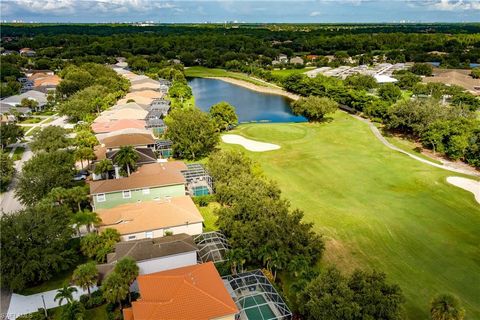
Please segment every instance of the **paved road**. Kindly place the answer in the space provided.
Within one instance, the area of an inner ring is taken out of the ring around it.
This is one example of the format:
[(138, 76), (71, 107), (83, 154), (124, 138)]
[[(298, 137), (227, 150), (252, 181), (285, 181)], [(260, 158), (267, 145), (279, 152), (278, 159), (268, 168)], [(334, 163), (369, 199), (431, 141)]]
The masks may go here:
[(355, 118), (359, 120), (368, 124), (370, 128), (373, 133), (384, 145), (393, 150), (397, 151), (406, 155), (416, 160), (429, 165), (432, 166), (453, 172), (474, 176), (480, 176), (480, 173), (473, 170), (474, 169), (470, 170), (458, 167), (452, 162), (446, 161), (442, 164), (438, 164), (427, 160), (410, 153), (393, 145), (386, 140), (375, 125), (370, 121), (355, 115), (351, 115)]
[[(26, 137), (27, 142), (14, 145), (14, 148), (21, 146), (25, 148), (25, 151), (22, 156), (21, 160), (16, 161), (15, 164), (16, 173), (13, 180), (8, 188), (8, 191), (0, 195), (0, 215), (14, 212), (23, 209), (24, 207), (17, 199), (14, 194), (14, 189), (16, 185), (18, 175), (21, 171), (23, 164), (30, 159), (33, 155), (28, 145), (30, 137)], [(68, 127), (67, 118), (65, 117), (58, 117), (56, 115), (46, 118), (39, 123), (33, 126), (26, 133), (32, 130), (36, 127), (41, 127), (43, 128), (48, 126), (55, 125), (63, 127)], [(44, 122), (51, 118), (54, 117), (55, 119), (48, 123)]]
[(24, 147), (25, 149), (21, 159), (15, 162), (16, 173), (11, 183), (8, 188), (9, 189), (5, 193), (1, 194), (0, 198), (1, 208), (0, 215), (14, 212), (23, 209), (24, 207), (17, 199), (14, 194), (14, 189), (17, 183), (18, 179), (18, 175), (21, 171), (23, 164), (31, 158), (33, 154), (29, 147), (27, 143), (24, 143), (19, 145)]

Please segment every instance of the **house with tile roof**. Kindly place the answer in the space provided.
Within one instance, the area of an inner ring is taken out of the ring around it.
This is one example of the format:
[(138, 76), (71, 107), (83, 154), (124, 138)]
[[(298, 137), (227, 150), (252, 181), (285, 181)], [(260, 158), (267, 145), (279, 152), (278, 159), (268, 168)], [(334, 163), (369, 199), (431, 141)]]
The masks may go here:
[(106, 209), (96, 209), (98, 215), (102, 222), (98, 228), (100, 232), (107, 228), (112, 228), (117, 230), (121, 236), (121, 241), (128, 241), (149, 238), (155, 238), (173, 234), (185, 233), (191, 235), (201, 234), (203, 231), (203, 218), (190, 196), (165, 197), (150, 201), (140, 201), (132, 203), (127, 203)]
[(193, 320), (207, 320), (211, 319), (234, 320), (238, 311), (237, 307), (227, 291), (221, 278), (212, 262), (196, 265), (145, 275), (141, 275), (137, 278), (139, 289), (140, 297), (137, 301), (133, 302), (131, 307), (123, 310), (124, 320), (182, 320), (186, 319)]
[(125, 129), (144, 129), (146, 125), (145, 121), (143, 120), (121, 119), (121, 120), (105, 122), (96, 122), (91, 125), (91, 128), (95, 134), (103, 134), (112, 132)]
[(115, 252), (111, 253), (107, 255), (107, 263), (96, 265), (100, 275), (100, 280), (113, 270), (116, 263), (120, 260), (126, 257), (130, 257), (136, 261), (139, 268), (139, 275), (148, 274), (188, 266), (197, 264), (197, 253), (198, 249), (191, 235), (180, 233), (181, 234), (170, 235), (163, 237), (118, 242), (115, 246)]
[(116, 179), (89, 181), (90, 193), (94, 210), (112, 208), (119, 205), (129, 203), (134, 203), (141, 201), (161, 200), (167, 197), (176, 197), (185, 195), (185, 190), (186, 180), (180, 171), (188, 169), (182, 161), (173, 161), (169, 162), (165, 162), (146, 164), (140, 167), (128, 177), (123, 177)]

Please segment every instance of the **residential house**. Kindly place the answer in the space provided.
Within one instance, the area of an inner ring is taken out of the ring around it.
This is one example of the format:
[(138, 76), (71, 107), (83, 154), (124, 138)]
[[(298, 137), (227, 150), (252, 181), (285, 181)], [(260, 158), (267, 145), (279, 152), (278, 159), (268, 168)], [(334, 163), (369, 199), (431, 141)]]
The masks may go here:
[(137, 91), (128, 93), (126, 96), (118, 101), (117, 104), (125, 104), (129, 101), (133, 100), (137, 103), (141, 105), (149, 105), (156, 99), (160, 99), (163, 95), (162, 93), (157, 91), (151, 90), (140, 90), (142, 91)]
[(279, 54), (279, 57), (278, 55), (277, 60), (281, 63), (288, 63), (288, 56), (285, 54)]
[(140, 91), (147, 90), (152, 90), (159, 91), (160, 89), (160, 85), (157, 81), (150, 79), (149, 80), (145, 80), (131, 85), (130, 90), (130, 92)]
[(95, 210), (100, 209), (111, 208), (121, 204), (130, 203), (134, 203), (138, 201), (146, 201), (158, 199), (163, 199), (166, 197), (176, 197), (185, 195), (185, 179), (181, 172), (182, 170), (186, 170), (187, 166), (182, 162), (178, 161), (172, 161), (170, 162), (164, 162), (147, 164), (143, 165), (130, 175), (131, 176), (115, 179), (93, 181), (89, 182), (90, 188), (90, 195), (92, 198), (92, 205)]
[(26, 76), (30, 78), (31, 77), (37, 74), (40, 74), (40, 76), (52, 76), (54, 75), (54, 71), (50, 70), (42, 69), (44, 70), (29, 69), (31, 70), (27, 70), (24, 72)]
[(132, 146), (138, 148), (147, 148), (154, 149), (155, 142), (154, 138), (151, 133), (145, 129), (140, 129), (128, 128), (126, 129), (120, 130), (100, 135), (97, 135), (97, 139), (98, 139), (102, 147), (105, 147), (107, 151), (111, 151), (119, 149), (123, 146)]
[(133, 120), (144, 120), (148, 112), (146, 110), (136, 103), (128, 103), (124, 105), (118, 105), (111, 108), (101, 113), (100, 116), (95, 119), (94, 123), (108, 122), (126, 119)]
[(304, 63), (303, 59), (301, 57), (295, 56), (297, 57), (293, 57), (290, 59), (290, 63), (292, 64), (296, 64), (303, 65)]
[(98, 122), (91, 124), (91, 128), (95, 134), (103, 134), (125, 129), (144, 129), (146, 125), (144, 120), (121, 119), (121, 120), (106, 122)]
[(29, 48), (23, 48), (19, 50), (19, 54), (23, 56), (29, 57), (33, 57), (36, 56), (36, 52), (33, 50)]
[(103, 231), (107, 228), (112, 228), (117, 230), (120, 234), (122, 241), (128, 241), (149, 238), (155, 238), (173, 234), (185, 233), (191, 235), (201, 234), (203, 231), (203, 218), (193, 201), (189, 196), (183, 195), (182, 196), (161, 198), (157, 200), (147, 201), (140, 201), (122, 204), (106, 209), (95, 209), (99, 217), (102, 221), (99, 227), (99, 231)]
[(21, 101), (24, 99), (28, 99), (36, 101), (38, 104), (38, 109), (43, 109), (43, 108), (47, 103), (47, 97), (45, 93), (33, 90), (28, 91), (18, 95), (11, 96), (0, 101), (5, 104), (7, 104), (12, 106), (16, 106), (21, 105)]
[(28, 116), (32, 113), (31, 112), (30, 108), (22, 107), (15, 107), (9, 104), (4, 103), (0, 101), (0, 114), (1, 122), (3, 123), (7, 123), (14, 122), (18, 120), (16, 115), (18, 114), (21, 116)]
[(234, 320), (239, 310), (227, 291), (221, 278), (213, 262), (164, 271), (147, 275), (140, 275), (137, 279), (141, 299), (133, 302), (131, 307), (123, 309), (124, 320), (144, 320), (175, 319), (204, 320), (208, 319), (225, 320)]
[(54, 91), (58, 85), (60, 83), (61, 79), (60, 77), (56, 75), (36, 76), (37, 74), (31, 77), (32, 78), (36, 77), (33, 81), (33, 86), (34, 90), (40, 91), (46, 93), (50, 91)]
[(103, 264), (97, 265), (101, 280), (114, 269), (115, 264), (120, 260), (126, 257), (130, 257), (136, 261), (139, 268), (139, 274), (143, 275), (197, 264), (197, 253), (198, 249), (191, 235), (182, 233), (163, 237), (155, 238), (147, 238), (139, 240), (125, 241), (118, 242), (115, 246), (115, 252), (107, 255), (107, 263)]

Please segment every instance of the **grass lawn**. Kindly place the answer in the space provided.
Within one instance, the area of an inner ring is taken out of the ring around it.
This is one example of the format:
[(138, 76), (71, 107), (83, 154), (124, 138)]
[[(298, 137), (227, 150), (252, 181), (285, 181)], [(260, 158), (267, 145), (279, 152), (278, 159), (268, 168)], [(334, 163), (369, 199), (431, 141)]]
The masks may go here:
[(209, 203), (207, 207), (202, 207), (198, 206), (198, 208), (201, 214), (204, 219), (204, 232), (213, 231), (218, 230), (218, 229), (215, 225), (217, 218), (218, 217), (214, 214), (214, 210), (220, 206), (217, 202), (211, 202), (213, 203)]
[(285, 77), (294, 74), (301, 74), (307, 72), (307, 71), (315, 69), (315, 67), (305, 67), (307, 68), (295, 69), (290, 69), (272, 70), (271, 72), (273, 75), (281, 77)]
[(76, 266), (73, 266), (72, 268), (57, 274), (50, 280), (37, 285), (27, 288), (18, 293), (24, 295), (30, 295), (60, 288), (69, 283), (74, 270)]
[(374, 137), (367, 125), (343, 113), (338, 112), (331, 123), (313, 124), (250, 124), (242, 125), (232, 132), (252, 139), (279, 144), (282, 149), (263, 153), (248, 152), (240, 146), (222, 144), (222, 148), (242, 150), (262, 165), (267, 176), (277, 181), (285, 196), (291, 201), (293, 206), (304, 210), (306, 220), (313, 222), (315, 230), (324, 235), (328, 243), (322, 265), (334, 263), (347, 273), (358, 267), (373, 268), (386, 272), (390, 280), (400, 285), (406, 297), (406, 311), (409, 319), (428, 319), (429, 300), (437, 293), (450, 292), (458, 296), (467, 310), (466, 319), (480, 319), (480, 313), (480, 207), (471, 193), (446, 183), (446, 177), (456, 174), (429, 166), (385, 147)]
[(431, 162), (438, 164), (442, 164), (442, 162), (433, 158), (429, 157), (428, 155), (424, 154), (417, 149), (417, 144), (416, 146), (414, 142), (391, 135), (387, 135), (382, 133), (388, 142), (401, 149)]
[(14, 152), (12, 157), (13, 161), (16, 161), (21, 159), (23, 154), (25, 150), (25, 148), (23, 147), (17, 147)]
[(21, 124), (36, 124), (42, 121), (44, 119), (36, 117), (35, 117), (32, 117), (28, 118), (18, 123)]
[[(25, 135), (28, 136), (33, 136), (36, 132), (41, 131), (42, 127), (40, 126), (38, 126), (34, 128)], [(29, 127), (27, 130), (30, 129)]]
[[(85, 319), (106, 320), (108, 319), (108, 315), (106, 309), (107, 304), (105, 304), (98, 307), (91, 309), (86, 310)], [(62, 307), (56, 307), (58, 308), (50, 309), (48, 310), (49, 314), (49, 319), (56, 320), (61, 320), (61, 313)]]
[(223, 69), (200, 67), (201, 66), (190, 67), (184, 70), (187, 77), (198, 77), (202, 78), (209, 77), (226, 77), (241, 80), (252, 83), (256, 85), (267, 87), (274, 87), (274, 86), (262, 81), (257, 80), (251, 77), (246, 74), (235, 72), (231, 72)]

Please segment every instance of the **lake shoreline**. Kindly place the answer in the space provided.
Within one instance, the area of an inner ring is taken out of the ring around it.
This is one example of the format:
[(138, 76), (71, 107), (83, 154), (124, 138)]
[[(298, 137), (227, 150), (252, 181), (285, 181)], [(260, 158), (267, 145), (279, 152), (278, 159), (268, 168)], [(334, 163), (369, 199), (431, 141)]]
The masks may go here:
[(286, 97), (292, 100), (298, 100), (301, 96), (286, 91), (280, 88), (265, 87), (261, 86), (245, 81), (231, 78), (227, 77), (204, 77), (211, 79), (216, 79), (235, 85), (243, 87), (250, 90), (258, 92), (263, 93), (278, 95)]

